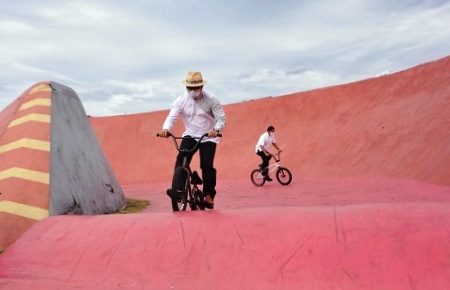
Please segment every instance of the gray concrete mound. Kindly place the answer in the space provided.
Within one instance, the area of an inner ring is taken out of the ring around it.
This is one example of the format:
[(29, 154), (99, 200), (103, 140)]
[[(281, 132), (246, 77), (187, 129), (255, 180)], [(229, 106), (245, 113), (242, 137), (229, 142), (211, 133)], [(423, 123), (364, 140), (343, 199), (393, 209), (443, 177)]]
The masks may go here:
[(50, 201), (49, 207), (50, 215), (73, 214), (98, 214), (115, 212), (125, 205), (125, 199), (123, 191), (105, 156), (93, 130), (80, 100), (74, 90), (58, 83), (52, 82), (51, 134), (50, 171)]

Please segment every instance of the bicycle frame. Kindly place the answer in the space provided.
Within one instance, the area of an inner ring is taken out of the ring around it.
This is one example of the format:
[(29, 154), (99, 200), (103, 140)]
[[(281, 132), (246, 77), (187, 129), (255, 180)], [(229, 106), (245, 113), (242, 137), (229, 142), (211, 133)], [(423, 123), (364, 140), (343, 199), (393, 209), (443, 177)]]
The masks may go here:
[[(192, 172), (188, 163), (189, 155), (197, 150), (203, 138), (208, 137), (208, 132), (199, 138), (193, 137), (178, 137), (168, 131), (168, 137), (172, 137), (176, 150), (183, 154), (183, 158), (182, 165), (177, 167), (175, 170), (172, 182), (171, 195), (173, 211), (185, 211), (188, 203), (193, 211), (199, 208), (204, 211), (204, 207), (202, 204), (203, 196), (197, 185), (198, 184), (202, 184), (198, 182), (197, 178), (193, 178), (193, 176), (196, 172)], [(177, 141), (182, 139), (192, 138), (198, 141), (191, 149), (180, 149), (180, 146)], [(179, 201), (178, 190), (179, 183), (184, 183), (181, 197), (181, 201)], [(220, 137), (223, 135), (219, 134), (216, 136)], [(159, 133), (157, 135), (159, 138)]]
[(254, 169), (251, 173), (250, 177), (253, 184), (258, 187), (263, 186), (266, 180), (267, 180), (262, 171), (267, 171), (267, 176), (275, 172), (275, 175), (278, 182), (283, 185), (289, 185), (292, 180), (292, 173), (286, 167), (282, 167), (279, 163), (281, 159), (279, 151), (276, 155), (272, 154), (273, 158), (274, 156), (275, 163), (265, 168)]
[[(280, 160), (280, 153), (276, 153), (278, 154), (272, 154), (273, 157), (275, 161), (276, 162), (272, 164), (267, 167), (268, 172), (268, 176), (269, 175), (275, 171), (280, 167), (282, 166), (279, 164)], [(278, 156), (278, 159), (275, 157)]]

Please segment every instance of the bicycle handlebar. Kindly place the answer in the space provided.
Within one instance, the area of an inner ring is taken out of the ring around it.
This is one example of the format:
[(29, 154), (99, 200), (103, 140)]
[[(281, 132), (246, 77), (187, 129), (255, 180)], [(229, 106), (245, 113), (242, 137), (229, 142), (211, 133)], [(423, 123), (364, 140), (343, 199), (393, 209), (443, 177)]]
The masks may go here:
[[(205, 137), (208, 137), (208, 133), (206, 133), (200, 137), (196, 137), (186, 136), (185, 137), (181, 136), (182, 137), (176, 136), (170, 132), (168, 132), (168, 136), (165, 138), (172, 137), (173, 140), (177, 151), (186, 153), (190, 153), (196, 150), (201, 142)], [(197, 140), (197, 142), (193, 148), (189, 149), (180, 149), (178, 144), (177, 140), (182, 139), (188, 139), (191, 138)], [(217, 134), (217, 137), (222, 137), (222, 134), (218, 133), (220, 134)], [(160, 135), (158, 132), (155, 136), (160, 137)]]
[[(277, 163), (278, 162), (281, 160), (280, 154), (281, 156), (281, 152), (279, 150), (278, 153), (274, 154), (271, 154)], [(278, 157), (279, 158), (276, 157), (277, 155)]]

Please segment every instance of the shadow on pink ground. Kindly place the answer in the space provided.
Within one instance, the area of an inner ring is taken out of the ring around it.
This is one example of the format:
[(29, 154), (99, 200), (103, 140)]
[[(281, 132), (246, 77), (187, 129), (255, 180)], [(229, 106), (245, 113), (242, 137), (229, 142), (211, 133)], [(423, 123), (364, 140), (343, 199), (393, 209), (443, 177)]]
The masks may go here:
[[(37, 223), (0, 256), (0, 289), (356, 289), (450, 289), (450, 145), (450, 100), (449, 77), (450, 57), (395, 74), (351, 84), (291, 95), (225, 106), (229, 121), (218, 151), (216, 166), (219, 170), (218, 193), (214, 210), (173, 213), (166, 193), (175, 155), (171, 142), (154, 137), (167, 111), (116, 117), (91, 118), (91, 123), (114, 170), (128, 198), (149, 200), (152, 204), (141, 213), (124, 215), (117, 214), (93, 216), (54, 216)], [(274, 181), (258, 188), (250, 183), (249, 174), (259, 161), (253, 151), (254, 143), (269, 123), (277, 128), (278, 143), (284, 148), (285, 159), (281, 162), (293, 172), (293, 182), (288, 186), (283, 186)]]

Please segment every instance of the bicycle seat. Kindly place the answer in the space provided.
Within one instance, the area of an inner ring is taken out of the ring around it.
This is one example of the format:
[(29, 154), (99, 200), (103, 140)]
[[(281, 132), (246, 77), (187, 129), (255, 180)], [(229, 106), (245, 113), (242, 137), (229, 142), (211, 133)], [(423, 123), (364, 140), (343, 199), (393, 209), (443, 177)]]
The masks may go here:
[(202, 180), (198, 174), (197, 171), (193, 171), (191, 180), (191, 184), (193, 184), (202, 185)]

